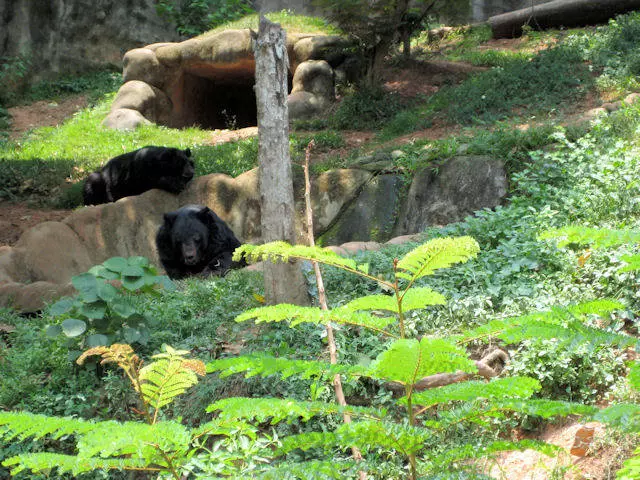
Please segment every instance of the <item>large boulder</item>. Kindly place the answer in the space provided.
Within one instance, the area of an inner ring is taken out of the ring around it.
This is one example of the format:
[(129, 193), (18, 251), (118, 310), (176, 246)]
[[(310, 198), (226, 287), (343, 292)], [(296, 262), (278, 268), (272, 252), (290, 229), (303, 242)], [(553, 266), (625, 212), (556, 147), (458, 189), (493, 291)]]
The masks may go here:
[(437, 173), (429, 167), (417, 172), (412, 181), (407, 198), (402, 208), (399, 221), (394, 230), (394, 235), (399, 235), (420, 232), (428, 226), (443, 225), (461, 220), (475, 211), (496, 206), (503, 200), (508, 191), (508, 178), (502, 161), (485, 156), (458, 156), (438, 167)]

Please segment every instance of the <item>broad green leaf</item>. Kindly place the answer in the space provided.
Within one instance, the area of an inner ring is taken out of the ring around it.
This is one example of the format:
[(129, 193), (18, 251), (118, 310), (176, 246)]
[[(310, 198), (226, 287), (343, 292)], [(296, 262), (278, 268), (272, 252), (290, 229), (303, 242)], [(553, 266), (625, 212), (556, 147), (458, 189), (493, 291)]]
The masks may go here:
[(77, 319), (65, 319), (61, 324), (62, 330), (64, 334), (68, 337), (76, 337), (82, 334), (86, 331), (87, 326), (85, 322), (81, 320)]
[(75, 288), (79, 291), (82, 299), (87, 302), (92, 302), (98, 300), (97, 289), (97, 279), (92, 275), (88, 273), (84, 273), (72, 277), (72, 283)]
[(107, 346), (109, 343), (108, 338), (106, 335), (98, 334), (91, 334), (93, 335), (89, 335), (86, 339), (86, 343), (87, 347), (91, 347), (91, 348), (99, 346)]
[(51, 338), (54, 338), (58, 336), (63, 333), (63, 330), (61, 325), (48, 325), (45, 330), (46, 335)]
[(123, 336), (123, 337), (126, 342), (130, 344), (134, 343), (139, 340), (141, 336), (141, 332), (137, 329), (131, 328), (126, 326), (122, 328)]
[(145, 271), (142, 267), (133, 265), (128, 265), (130, 266), (125, 267), (121, 272), (122, 275), (128, 277), (142, 277), (145, 275)]
[(145, 285), (145, 280), (144, 276), (125, 276), (122, 280), (122, 284), (127, 290), (134, 291), (141, 288)]
[(148, 258), (141, 256), (131, 256), (133, 257), (129, 257), (127, 261), (130, 266), (145, 267), (149, 266), (149, 262)]
[(594, 420), (606, 423), (611, 426), (618, 427), (626, 431), (635, 432), (640, 432), (640, 405), (636, 404), (616, 404), (601, 410), (594, 416)]
[(71, 297), (66, 297), (61, 299), (52, 305), (49, 310), (49, 314), (54, 317), (61, 315), (70, 311), (73, 307), (75, 303), (75, 299)]
[(408, 385), (414, 384), (422, 378), (439, 373), (451, 373), (460, 371), (473, 373), (477, 371), (475, 363), (467, 357), (466, 350), (444, 339), (430, 338), (424, 337), (420, 341), (413, 339), (403, 339), (395, 341), (385, 352), (381, 353), (371, 366), (370, 376), (380, 379), (393, 381)]
[(83, 304), (78, 311), (78, 313), (90, 319), (99, 319), (104, 318), (106, 311), (106, 305), (104, 301), (100, 300), (97, 301)]
[(120, 257), (112, 257), (104, 262), (103, 265), (108, 269), (112, 271), (120, 273), (125, 268), (129, 265), (127, 259)]
[(627, 255), (620, 257), (623, 261), (627, 262), (627, 265), (620, 268), (621, 272), (631, 271), (635, 271), (640, 270), (640, 255)]
[(113, 300), (118, 294), (118, 290), (114, 286), (110, 284), (105, 282), (100, 282), (102, 283), (98, 283), (97, 290), (97, 294), (103, 301), (109, 302)]
[(417, 279), (427, 275), (431, 275), (435, 270), (448, 267), (454, 264), (465, 262), (472, 258), (476, 257), (479, 251), (478, 243), (472, 238), (467, 236), (461, 237), (449, 237), (433, 239), (419, 246), (407, 254), (399, 261), (397, 266), (399, 271), (396, 276), (409, 280)]
[(123, 318), (127, 318), (136, 313), (135, 309), (124, 299), (118, 299), (112, 303), (111, 307), (112, 311), (118, 315)]
[(97, 277), (102, 278), (108, 280), (114, 280), (119, 278), (119, 274), (116, 273), (108, 269), (102, 265), (97, 265), (90, 268), (88, 272)]
[(176, 284), (167, 276), (165, 275), (158, 275), (156, 278), (156, 283), (157, 283), (162, 286), (165, 290), (170, 291), (175, 291), (177, 288)]

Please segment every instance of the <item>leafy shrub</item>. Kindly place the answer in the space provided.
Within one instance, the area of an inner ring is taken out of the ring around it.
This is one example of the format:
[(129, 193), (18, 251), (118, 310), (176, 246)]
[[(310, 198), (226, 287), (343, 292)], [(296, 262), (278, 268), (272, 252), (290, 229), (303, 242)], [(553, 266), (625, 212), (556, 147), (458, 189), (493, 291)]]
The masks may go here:
[(345, 96), (329, 120), (331, 128), (342, 129), (365, 130), (378, 128), (387, 120), (391, 118), (403, 107), (398, 95), (387, 91), (380, 87), (372, 87), (360, 86), (359, 88)]
[(462, 123), (494, 121), (518, 114), (525, 106), (533, 113), (562, 107), (565, 102), (574, 101), (585, 95), (593, 83), (587, 68), (582, 62), (582, 56), (574, 49), (562, 44), (540, 52), (531, 60), (514, 61), (503, 67), (495, 67), (488, 71), (474, 75), (457, 87), (450, 87), (437, 95), (438, 105), (446, 106), (449, 117), (454, 121)]
[(624, 373), (625, 367), (624, 359), (614, 349), (604, 346), (594, 348), (587, 344), (565, 346), (552, 338), (551, 340), (529, 341), (523, 342), (511, 356), (512, 361), (508, 368), (512, 375), (526, 376), (538, 379), (543, 387), (539, 393), (542, 397), (579, 402), (591, 403), (599, 399), (606, 390), (613, 385), (617, 378)]
[[(127, 259), (120, 257), (112, 257), (102, 264), (93, 267), (86, 273), (72, 277), (72, 283), (79, 292), (77, 297), (65, 297), (51, 306), (48, 313), (60, 322), (50, 325), (47, 329), (47, 335), (54, 338), (62, 334), (68, 338), (70, 347), (75, 346), (77, 350), (70, 350), (70, 356), (73, 361), (83, 348), (109, 345), (122, 340), (131, 343), (146, 344), (149, 338), (149, 323), (154, 320), (143, 312), (136, 311), (128, 296), (132, 294), (157, 294), (156, 289), (159, 285), (167, 289), (174, 289), (175, 285), (165, 276), (158, 276), (155, 268), (143, 257), (131, 257)], [(118, 289), (113, 283), (121, 285)]]

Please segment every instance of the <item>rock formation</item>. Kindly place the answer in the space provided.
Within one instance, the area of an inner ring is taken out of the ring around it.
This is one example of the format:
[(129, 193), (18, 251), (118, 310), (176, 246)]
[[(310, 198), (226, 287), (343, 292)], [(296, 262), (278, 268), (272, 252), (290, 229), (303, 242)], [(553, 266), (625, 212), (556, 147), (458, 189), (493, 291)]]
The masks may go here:
[[(15, 247), (0, 247), (0, 306), (12, 306), (23, 311), (37, 311), (48, 301), (72, 291), (69, 283), (72, 276), (81, 273), (113, 256), (146, 256), (159, 267), (154, 237), (163, 219), (163, 214), (187, 204), (201, 204), (209, 206), (227, 223), (242, 242), (257, 243), (261, 241), (260, 200), (258, 189), (258, 171), (254, 169), (234, 178), (221, 174), (212, 174), (196, 178), (179, 196), (155, 189), (140, 195), (121, 199), (114, 203), (80, 208), (61, 222), (45, 222), (25, 231)], [(507, 191), (507, 177), (501, 162), (485, 157), (461, 156), (442, 164), (437, 175), (431, 168), (418, 173), (407, 190), (402, 174), (392, 172), (392, 163), (378, 158), (374, 163), (364, 163), (360, 169), (343, 169), (326, 172), (313, 179), (311, 192), (315, 235), (322, 238), (325, 244), (343, 244), (341, 248), (345, 251), (380, 248), (378, 242), (387, 240), (394, 235), (421, 232), (427, 225), (453, 223), (482, 208), (492, 208), (501, 202)], [(304, 180), (300, 167), (294, 169), (294, 188), (296, 221), (300, 242), (304, 242)]]
[[(214, 32), (179, 43), (158, 43), (128, 51), (124, 57), (123, 84), (103, 125), (116, 129), (131, 129), (150, 122), (176, 128), (196, 125), (205, 128), (243, 127), (256, 125), (256, 102), (253, 90), (255, 66), (251, 30), (245, 29)], [(305, 34), (290, 34), (287, 39), (292, 86), (289, 102), (290, 118), (308, 118), (326, 109), (334, 101), (334, 77), (337, 71), (340, 78), (351, 79), (357, 72), (357, 65), (352, 54), (347, 53), (349, 44), (343, 37)]]

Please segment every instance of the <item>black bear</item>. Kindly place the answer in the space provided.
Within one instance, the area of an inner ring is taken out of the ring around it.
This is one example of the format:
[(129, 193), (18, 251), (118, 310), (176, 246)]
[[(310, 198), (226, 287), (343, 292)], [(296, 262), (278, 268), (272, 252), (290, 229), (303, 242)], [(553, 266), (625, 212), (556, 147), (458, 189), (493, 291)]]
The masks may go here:
[(84, 205), (96, 205), (115, 201), (126, 196), (137, 195), (154, 188), (162, 189), (176, 194), (181, 192), (194, 175), (194, 164), (191, 155), (190, 149), (182, 150), (166, 147), (147, 146), (140, 149), (117, 156), (111, 159), (99, 170), (89, 175), (84, 184), (83, 191)]
[(247, 265), (244, 259), (239, 262), (232, 261), (232, 254), (241, 244), (227, 224), (206, 206), (198, 205), (187, 205), (175, 211), (164, 214), (164, 222), (160, 227), (156, 236), (156, 244), (160, 260), (170, 278), (179, 279), (192, 275), (208, 276), (213, 275), (223, 276), (232, 268), (239, 268)]

